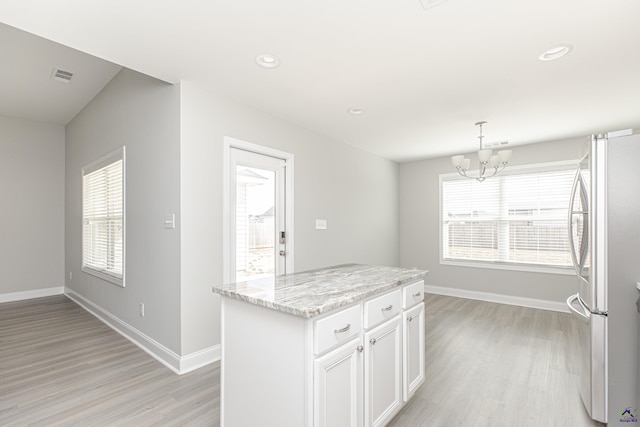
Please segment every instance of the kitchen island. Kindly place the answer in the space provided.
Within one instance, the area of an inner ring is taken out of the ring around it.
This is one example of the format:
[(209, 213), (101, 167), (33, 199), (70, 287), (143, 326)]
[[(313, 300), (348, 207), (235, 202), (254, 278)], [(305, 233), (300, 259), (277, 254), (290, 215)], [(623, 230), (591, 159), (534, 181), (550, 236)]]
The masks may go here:
[(384, 426), (412, 396), (424, 380), (424, 278), (428, 272), (422, 270), (350, 264), (303, 272), (212, 287), (214, 293), (222, 294), (221, 426), (225, 427), (246, 426)]

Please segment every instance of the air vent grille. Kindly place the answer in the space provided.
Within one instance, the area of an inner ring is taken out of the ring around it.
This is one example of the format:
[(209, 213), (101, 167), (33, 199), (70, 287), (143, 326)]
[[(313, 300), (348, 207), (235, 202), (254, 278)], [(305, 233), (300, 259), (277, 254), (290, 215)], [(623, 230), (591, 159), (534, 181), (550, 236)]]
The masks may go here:
[(421, 3), (423, 8), (426, 10), (427, 10), (441, 4), (445, 2), (447, 0), (420, 0)]
[(507, 141), (501, 141), (497, 142), (492, 142), (484, 143), (483, 146), (484, 148), (488, 148), (504, 146), (509, 144), (509, 142)]
[(71, 72), (58, 68), (54, 68), (51, 77), (54, 80), (65, 83), (69, 83), (72, 79), (74, 74)]

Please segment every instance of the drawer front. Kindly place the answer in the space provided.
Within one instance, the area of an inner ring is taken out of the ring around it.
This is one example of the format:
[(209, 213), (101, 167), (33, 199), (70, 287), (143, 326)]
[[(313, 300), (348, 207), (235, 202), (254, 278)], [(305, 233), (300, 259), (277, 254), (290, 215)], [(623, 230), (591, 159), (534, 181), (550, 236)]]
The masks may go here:
[(396, 315), (401, 311), (402, 297), (401, 290), (399, 289), (368, 301), (364, 305), (364, 326), (366, 330), (386, 320), (390, 319)]
[(424, 300), (424, 281), (420, 281), (415, 283), (407, 286), (403, 289), (403, 308), (406, 309), (418, 304)]
[(361, 306), (357, 305), (315, 321), (314, 328), (314, 353), (318, 355), (331, 348), (359, 334), (362, 328), (362, 323)]

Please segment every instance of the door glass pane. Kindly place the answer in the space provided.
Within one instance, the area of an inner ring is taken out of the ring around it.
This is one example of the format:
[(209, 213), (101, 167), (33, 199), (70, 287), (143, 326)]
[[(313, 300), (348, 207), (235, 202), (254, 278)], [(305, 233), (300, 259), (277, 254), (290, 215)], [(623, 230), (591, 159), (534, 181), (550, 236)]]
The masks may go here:
[(236, 281), (265, 277), (275, 275), (275, 252), (276, 248), (275, 239), (275, 172), (267, 170), (238, 165), (236, 171)]

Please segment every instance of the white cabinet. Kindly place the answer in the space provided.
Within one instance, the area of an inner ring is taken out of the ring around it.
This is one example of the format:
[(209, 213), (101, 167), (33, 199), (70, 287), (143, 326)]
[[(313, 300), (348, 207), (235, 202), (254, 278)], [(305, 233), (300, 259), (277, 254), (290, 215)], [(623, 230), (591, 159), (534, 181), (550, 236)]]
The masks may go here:
[(425, 322), (424, 313), (424, 303), (421, 303), (416, 306), (408, 310), (403, 313), (403, 399), (406, 403), (425, 379), (425, 361), (424, 357), (425, 343), (425, 333), (424, 326)]
[(362, 352), (361, 339), (356, 339), (315, 360), (314, 365), (314, 425), (320, 427), (358, 427), (362, 425), (362, 417), (363, 413), (362, 406)]
[(424, 306), (422, 298), (423, 281), (411, 283), (352, 303), (348, 306), (313, 317), (302, 317), (228, 297), (222, 298), (221, 423), (221, 427), (249, 426), (258, 425), (268, 427), (366, 427), (386, 425), (409, 399), (424, 380)]
[(402, 397), (401, 354), (402, 342), (400, 315), (365, 333), (365, 361), (364, 365), (365, 375), (364, 384), (365, 416), (365, 426), (380, 426), (385, 425), (401, 406), (403, 402)]

